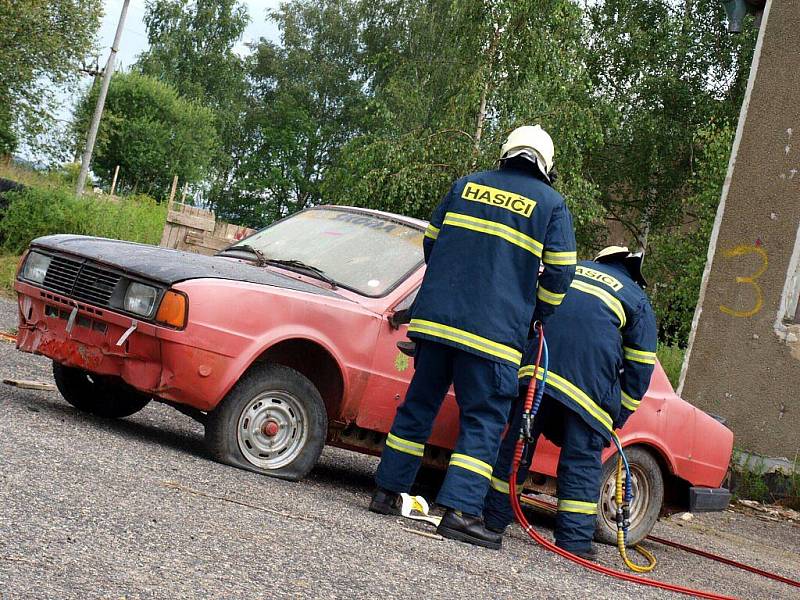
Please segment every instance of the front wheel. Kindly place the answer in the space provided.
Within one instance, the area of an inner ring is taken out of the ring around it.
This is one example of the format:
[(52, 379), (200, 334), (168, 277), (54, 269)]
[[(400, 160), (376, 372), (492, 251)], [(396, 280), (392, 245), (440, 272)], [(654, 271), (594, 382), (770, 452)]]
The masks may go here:
[[(629, 546), (637, 544), (648, 535), (657, 521), (663, 503), (664, 487), (662, 472), (657, 462), (650, 452), (640, 447), (631, 447), (624, 450), (631, 469), (633, 499), (630, 506), (630, 526), (627, 533), (626, 540)], [(615, 499), (617, 460), (617, 455), (613, 454), (603, 466), (603, 475), (595, 537), (598, 542), (615, 545), (617, 541), (616, 509), (617, 505)]]
[(213, 458), (220, 462), (282, 479), (298, 480), (306, 476), (316, 463), (324, 446), (327, 433), (327, 416), (323, 401), (316, 387), (304, 376), (293, 369), (279, 365), (265, 363), (253, 366), (234, 387), (215, 410), (208, 414), (205, 432), (206, 446)]
[(138, 391), (118, 378), (91, 373), (87, 371), (53, 362), (53, 374), (57, 388), (66, 401), (79, 410), (98, 416), (106, 418), (121, 418), (129, 416), (143, 409), (150, 402), (151, 397)]

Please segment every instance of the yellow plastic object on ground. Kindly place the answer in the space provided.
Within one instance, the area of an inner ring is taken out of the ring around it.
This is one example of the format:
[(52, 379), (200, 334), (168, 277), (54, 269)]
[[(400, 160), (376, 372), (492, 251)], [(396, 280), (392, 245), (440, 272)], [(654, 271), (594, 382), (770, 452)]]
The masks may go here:
[(406, 493), (401, 493), (402, 504), (401, 511), (402, 516), (413, 520), (426, 522), (438, 527), (442, 517), (429, 515), (429, 506), (426, 500), (421, 496), (412, 496)]

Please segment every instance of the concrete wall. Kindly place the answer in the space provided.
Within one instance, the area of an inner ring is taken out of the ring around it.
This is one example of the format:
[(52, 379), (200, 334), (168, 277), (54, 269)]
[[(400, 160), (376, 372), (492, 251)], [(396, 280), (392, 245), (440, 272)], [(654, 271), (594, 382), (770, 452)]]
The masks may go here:
[(765, 12), (743, 109), (709, 251), (709, 256), (679, 390), (684, 398), (706, 411), (726, 417), (740, 447), (771, 456), (796, 457), (800, 449), (800, 327), (793, 324), (800, 291), (798, 269), (800, 254), (800, 31), (800, 0), (770, 0)]

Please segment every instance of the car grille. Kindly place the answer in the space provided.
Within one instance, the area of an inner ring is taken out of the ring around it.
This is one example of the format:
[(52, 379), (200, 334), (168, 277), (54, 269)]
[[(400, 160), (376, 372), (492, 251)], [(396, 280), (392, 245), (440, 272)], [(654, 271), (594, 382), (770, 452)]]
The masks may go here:
[(59, 256), (53, 256), (42, 285), (46, 288), (74, 299), (86, 302), (98, 306), (107, 307), (116, 286), (121, 278), (120, 275), (95, 265)]

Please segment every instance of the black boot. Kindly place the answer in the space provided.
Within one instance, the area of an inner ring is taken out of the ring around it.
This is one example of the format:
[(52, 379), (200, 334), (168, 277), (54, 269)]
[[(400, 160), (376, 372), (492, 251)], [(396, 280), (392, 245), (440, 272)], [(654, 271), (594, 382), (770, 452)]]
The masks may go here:
[(399, 493), (393, 492), (379, 488), (373, 494), (371, 502), (369, 506), (369, 510), (376, 513), (388, 515), (401, 515), (402, 499)]
[(436, 530), (438, 534), (446, 538), (461, 541), (496, 550), (500, 549), (502, 545), (502, 535), (488, 530), (484, 525), (483, 520), (480, 516), (469, 515), (452, 509), (448, 509)]
[(597, 552), (593, 545), (590, 545), (589, 549), (576, 551), (565, 549), (569, 552), (586, 560), (593, 561), (597, 560)]

